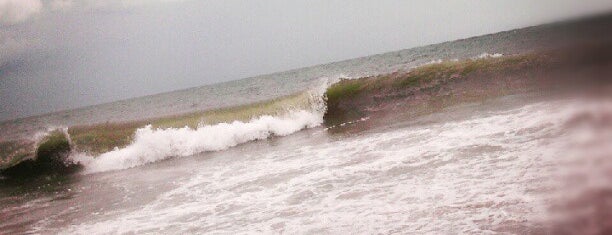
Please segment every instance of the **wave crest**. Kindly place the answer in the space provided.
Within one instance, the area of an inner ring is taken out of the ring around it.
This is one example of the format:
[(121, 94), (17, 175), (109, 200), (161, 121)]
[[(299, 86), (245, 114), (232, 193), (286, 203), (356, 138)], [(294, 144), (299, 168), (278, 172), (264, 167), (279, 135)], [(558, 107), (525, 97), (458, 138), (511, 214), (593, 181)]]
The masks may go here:
[(91, 173), (131, 168), (173, 157), (182, 157), (204, 152), (224, 150), (237, 145), (251, 141), (264, 139), (274, 136), (285, 136), (307, 128), (315, 127), (322, 124), (326, 107), (324, 94), (329, 84), (338, 79), (321, 79), (321, 84), (308, 92), (308, 107), (295, 110), (290, 110), (279, 116), (265, 115), (254, 118), (247, 122), (235, 121), (228, 123), (220, 123), (212, 125), (200, 125), (196, 128), (185, 127), (181, 128), (153, 128), (150, 124), (136, 131), (134, 141), (126, 147), (118, 148), (95, 157), (82, 153), (74, 153), (71, 159), (85, 166), (85, 173)]

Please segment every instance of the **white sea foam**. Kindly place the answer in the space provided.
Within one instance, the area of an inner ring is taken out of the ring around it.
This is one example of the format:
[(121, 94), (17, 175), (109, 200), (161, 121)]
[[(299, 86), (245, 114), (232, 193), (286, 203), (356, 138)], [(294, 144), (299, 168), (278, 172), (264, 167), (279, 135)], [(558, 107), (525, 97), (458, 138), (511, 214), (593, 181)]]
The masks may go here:
[[(88, 221), (78, 222), (63, 230), (69, 233), (87, 234), (96, 233), (211, 233), (215, 234), (270, 233), (321, 233), (328, 234), (351, 233), (365, 234), (380, 233), (408, 233), (431, 234), (464, 233), (468, 234), (521, 233), (522, 229), (537, 225), (546, 213), (546, 204), (553, 174), (560, 164), (572, 158), (567, 152), (574, 136), (566, 125), (583, 125), (593, 122), (588, 119), (583, 123), (570, 120), (604, 110), (612, 110), (612, 103), (589, 107), (581, 103), (555, 103), (543, 102), (507, 110), (482, 114), (468, 119), (352, 136), (340, 139), (326, 138), (325, 132), (313, 138), (297, 139), (299, 146), (292, 141), (262, 148), (244, 149), (237, 151), (242, 156), (228, 159), (222, 152), (217, 157), (224, 160), (202, 162), (186, 177), (176, 181), (169, 188), (156, 195), (155, 199), (135, 208)], [(575, 159), (582, 161), (593, 158), (576, 155)]]
[(499, 53), (490, 54), (485, 52), (486, 53), (483, 53), (478, 56), (473, 58), (474, 59), (481, 59), (494, 58), (498, 58), (503, 56), (503, 54)]
[(301, 110), (291, 110), (284, 114), (277, 116), (271, 116), (267, 115), (256, 117), (247, 122), (237, 121), (212, 125), (202, 125), (195, 129), (187, 127), (179, 128), (156, 129), (149, 126), (141, 128), (136, 131), (133, 143), (123, 148), (118, 148), (95, 157), (80, 153), (75, 153), (71, 156), (74, 161), (85, 165), (85, 173), (91, 173), (131, 168), (173, 157), (188, 156), (203, 152), (224, 150), (237, 145), (251, 141), (264, 139), (274, 136), (285, 136), (306, 128), (316, 127), (322, 124), (326, 107), (323, 95), (329, 84), (339, 80), (336, 78), (322, 78), (319, 86), (310, 90), (309, 108)]
[(245, 122), (236, 121), (231, 123), (222, 123), (214, 125), (204, 126), (194, 129), (187, 127), (182, 128), (154, 129), (150, 126), (145, 127), (137, 130), (134, 142), (125, 148), (118, 149), (102, 154), (94, 159), (86, 160), (82, 157), (77, 157), (85, 166), (88, 173), (130, 168), (176, 156), (189, 156), (200, 152), (224, 150), (239, 144), (255, 140), (265, 139), (271, 136), (285, 136), (305, 128), (310, 128), (320, 125), (323, 121), (321, 113), (301, 110), (292, 112), (282, 117), (264, 116)]
[(443, 63), (443, 60), (442, 59), (438, 59), (436, 60), (432, 60), (429, 62), (423, 64), (422, 66), (428, 65), (439, 64)]

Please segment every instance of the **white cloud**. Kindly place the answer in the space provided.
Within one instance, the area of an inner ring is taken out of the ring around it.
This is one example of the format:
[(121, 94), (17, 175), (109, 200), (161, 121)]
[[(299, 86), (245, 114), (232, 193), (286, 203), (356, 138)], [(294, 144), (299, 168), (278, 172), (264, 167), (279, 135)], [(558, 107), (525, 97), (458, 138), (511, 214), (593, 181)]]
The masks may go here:
[(43, 5), (40, 0), (0, 0), (0, 24), (15, 24), (24, 21), (37, 14), (41, 12)]

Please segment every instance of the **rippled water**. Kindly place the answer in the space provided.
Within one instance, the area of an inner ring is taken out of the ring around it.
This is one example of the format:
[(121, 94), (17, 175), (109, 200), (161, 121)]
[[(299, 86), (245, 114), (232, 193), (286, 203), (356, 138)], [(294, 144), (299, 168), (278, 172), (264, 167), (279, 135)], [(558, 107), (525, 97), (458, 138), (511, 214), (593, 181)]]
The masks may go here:
[[(550, 206), (569, 194), (565, 187), (570, 184), (575, 191), (590, 187), (607, 187), (612, 176), (589, 177), (599, 170), (612, 169), (610, 161), (602, 161), (610, 151), (608, 145), (595, 144), (604, 155), (591, 154), (598, 148), (583, 148), (594, 141), (609, 142), (612, 138), (610, 126), (600, 126), (607, 115), (612, 115), (612, 103), (608, 101), (544, 101), (532, 102), (520, 97), (507, 97), (500, 100), (458, 107), (423, 119), (425, 124), (397, 124), (393, 127), (354, 134), (333, 134), (322, 128), (309, 129), (290, 136), (248, 143), (225, 151), (200, 154), (192, 157), (172, 159), (128, 170), (76, 176), (59, 179), (42, 179), (30, 185), (3, 185), (0, 191), (0, 232), (7, 233), (30, 231), (40, 233), (163, 233), (167, 234), (196, 233), (320, 233), (485, 233), (504, 232), (521, 233), (539, 231), (551, 224)], [(563, 180), (569, 173), (581, 175), (578, 187)]]

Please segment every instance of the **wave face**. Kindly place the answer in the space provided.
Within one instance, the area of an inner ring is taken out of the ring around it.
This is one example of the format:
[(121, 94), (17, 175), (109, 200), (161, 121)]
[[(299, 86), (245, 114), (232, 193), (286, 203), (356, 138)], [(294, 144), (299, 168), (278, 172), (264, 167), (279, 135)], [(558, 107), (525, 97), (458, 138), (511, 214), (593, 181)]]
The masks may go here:
[(326, 108), (324, 94), (331, 81), (336, 81), (337, 79), (323, 78), (320, 85), (309, 91), (308, 107), (300, 110), (289, 110), (285, 113), (277, 116), (265, 115), (254, 118), (248, 122), (236, 121), (211, 125), (201, 125), (194, 129), (189, 127), (177, 128), (154, 128), (150, 125), (141, 128), (136, 131), (134, 141), (129, 145), (123, 148), (118, 148), (95, 157), (82, 153), (75, 153), (71, 156), (72, 160), (85, 166), (85, 173), (92, 173), (131, 168), (173, 157), (181, 157), (209, 151), (220, 151), (246, 142), (265, 139), (274, 136), (285, 136), (306, 128), (312, 128), (321, 125)]

